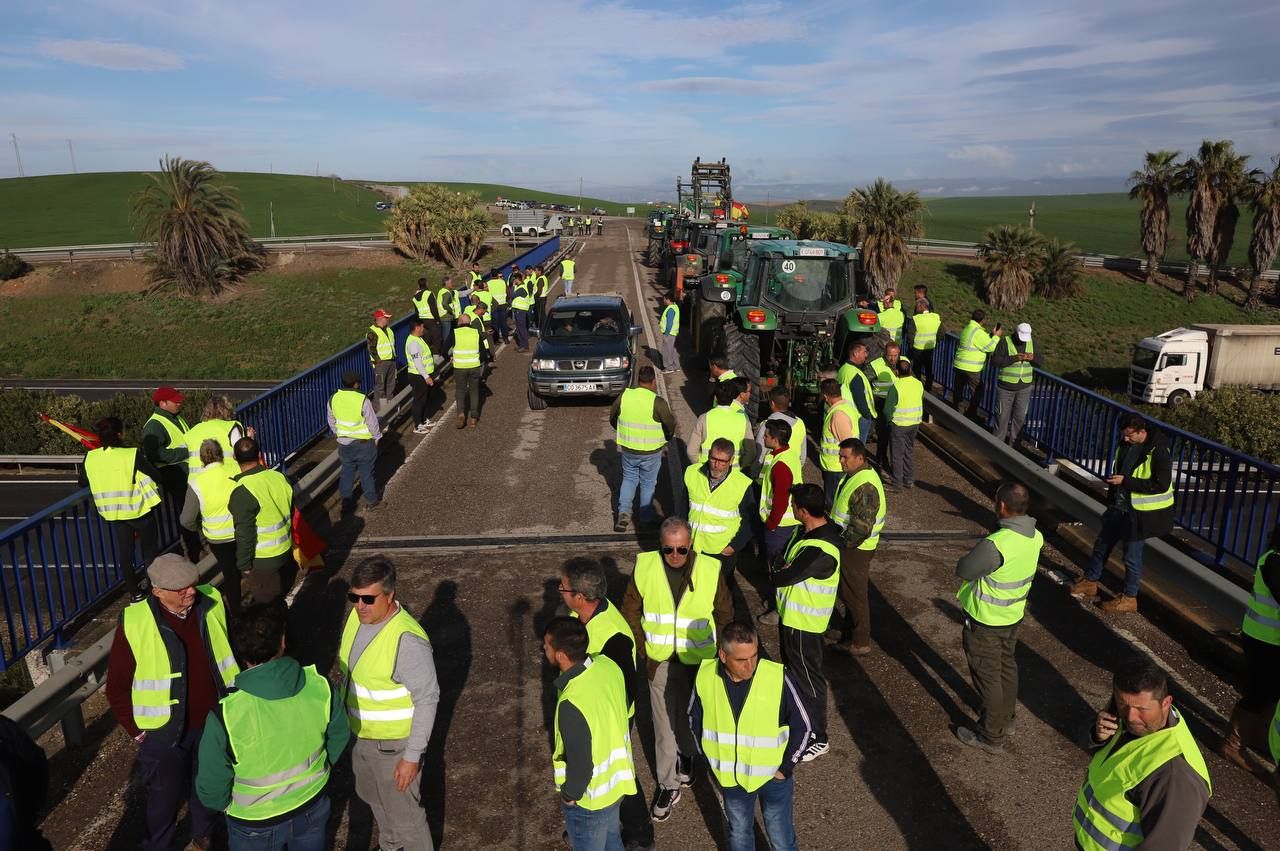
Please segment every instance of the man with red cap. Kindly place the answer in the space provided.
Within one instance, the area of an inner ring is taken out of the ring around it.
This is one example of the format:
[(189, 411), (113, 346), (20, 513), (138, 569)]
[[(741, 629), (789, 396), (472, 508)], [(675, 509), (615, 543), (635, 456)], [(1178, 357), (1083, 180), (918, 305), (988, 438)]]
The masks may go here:
[[(165, 501), (176, 507), (184, 505), (185, 500), (190, 451), (186, 443), (186, 434), (190, 427), (180, 414), (186, 396), (172, 386), (165, 385), (157, 388), (151, 395), (156, 408), (144, 425), (141, 438), (144, 457), (159, 473), (158, 483)], [(198, 561), (201, 545), (198, 533), (183, 528), (181, 535), (185, 554), (193, 561)]]
[(375, 377), (371, 395), (376, 405), (386, 405), (394, 395), (396, 382), (395, 333), (388, 325), (392, 314), (382, 309), (377, 309), (374, 313), (374, 323), (369, 327), (367, 335), (367, 345), (369, 354), (375, 373)]

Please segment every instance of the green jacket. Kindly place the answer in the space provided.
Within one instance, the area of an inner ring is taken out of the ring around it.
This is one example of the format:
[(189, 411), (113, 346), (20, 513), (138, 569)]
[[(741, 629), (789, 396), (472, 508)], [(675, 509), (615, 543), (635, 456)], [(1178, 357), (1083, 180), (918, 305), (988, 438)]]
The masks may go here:
[[(223, 813), (231, 803), (234, 769), (228, 738), (219, 707), (215, 707), (207, 718), (199, 747), (199, 769), (196, 781), (196, 790), (199, 798), (209, 808)], [(291, 698), (302, 690), (305, 681), (302, 666), (291, 657), (284, 656), (243, 671), (235, 679), (235, 688), (266, 700), (279, 700)], [(328, 761), (331, 768), (338, 761), (350, 739), (350, 731), (341, 688), (332, 688), (330, 718), (326, 733), (326, 746)]]
[[(228, 506), (234, 522), (237, 567), (243, 572), (253, 569), (278, 569), (293, 558), (292, 550), (271, 558), (255, 558), (255, 547), (257, 531), (256, 520), (260, 506), (256, 497), (246, 488), (236, 488), (231, 495)], [(235, 475), (234, 480), (239, 481), (245, 477), (258, 474), (270, 469), (260, 465)], [(292, 520), (292, 510), (288, 519)]]
[[(186, 445), (170, 449), (170, 436), (161, 424), (148, 420), (144, 425), (141, 438), (143, 452), (148, 462), (155, 466), (179, 463), (187, 459), (189, 452)], [(152, 413), (170, 421), (176, 425), (179, 417), (157, 407)]]

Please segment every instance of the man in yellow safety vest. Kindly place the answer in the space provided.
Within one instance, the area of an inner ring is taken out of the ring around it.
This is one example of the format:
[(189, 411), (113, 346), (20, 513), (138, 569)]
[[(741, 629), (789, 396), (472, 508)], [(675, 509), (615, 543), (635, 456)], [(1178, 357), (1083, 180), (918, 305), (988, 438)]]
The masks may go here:
[(1026, 417), (1032, 392), (1034, 373), (1033, 368), (1041, 364), (1042, 353), (1038, 352), (1032, 337), (1032, 326), (1025, 322), (1017, 325), (1015, 334), (1004, 338), (990, 358), (992, 366), (997, 370), (997, 423), (995, 431), (996, 438), (1011, 446), (1015, 445), (1021, 433)]
[(327, 422), (337, 441), (340, 466), (339, 486), (342, 512), (347, 515), (355, 511), (354, 482), (358, 473), (367, 505), (372, 509), (381, 503), (376, 484), (374, 467), (377, 456), (377, 445), (382, 436), (381, 426), (371, 401), (361, 390), (361, 374), (349, 370), (341, 376), (342, 386), (331, 398), (327, 408)]
[(637, 386), (626, 389), (613, 403), (609, 414), (610, 423), (617, 431), (616, 443), (621, 457), (622, 476), (614, 531), (625, 532), (629, 528), (632, 509), (638, 490), (639, 496), (638, 523), (643, 526), (655, 524), (657, 516), (652, 503), (663, 456), (676, 427), (675, 417), (665, 399), (657, 395), (655, 367), (646, 364), (637, 371)]
[(1212, 792), (1207, 765), (1183, 715), (1175, 709), (1164, 671), (1148, 659), (1137, 655), (1115, 670), (1111, 702), (1096, 717), (1086, 735), (1088, 748), (1096, 749), (1072, 811), (1076, 844), (1083, 851), (1111, 851), (1137, 847), (1189, 849)]
[(995, 351), (1003, 333), (1001, 325), (997, 323), (989, 335), (981, 324), (985, 319), (985, 310), (973, 310), (970, 320), (960, 333), (953, 362), (953, 406), (958, 412), (962, 408), (966, 391), (972, 393), (965, 415), (974, 419), (981, 403), (985, 384), (983, 376), (988, 355)]
[(256, 603), (268, 603), (283, 598), (289, 591), (297, 574), (298, 566), (293, 553), (292, 523), (294, 499), (294, 487), (283, 474), (261, 464), (261, 450), (255, 438), (245, 437), (235, 444), (235, 458), (242, 470), (233, 480), (236, 484), (227, 503), (233, 521), (237, 564), (244, 578), (243, 591)]
[(1036, 529), (1036, 519), (1026, 514), (1031, 499), (1026, 486), (1016, 482), (1006, 482), (997, 489), (994, 506), (999, 529), (977, 543), (956, 565), (956, 573), (962, 582), (957, 596), (965, 613), (962, 642), (981, 709), (976, 728), (964, 724), (956, 727), (956, 736), (965, 744), (991, 752), (999, 752), (1012, 724), (1018, 696), (1018, 670), (1015, 655), (1018, 631), (1037, 569), (1044, 536)]
[(356, 793), (372, 810), (378, 827), (380, 847), (419, 851), (433, 851), (433, 842), (421, 800), (421, 761), (431, 735), (440, 693), (431, 644), (420, 623), (396, 600), (396, 566), (384, 556), (372, 556), (355, 565), (346, 599), (353, 604), (342, 633), (337, 660), (341, 677), (340, 688), (355, 741), (351, 758)]
[(932, 390), (934, 378), (933, 362), (937, 344), (937, 339), (941, 331), (941, 317), (933, 311), (929, 301), (925, 298), (918, 298), (915, 303), (915, 310), (907, 323), (906, 332), (906, 346), (911, 356), (915, 376), (921, 379), (926, 389)]
[(839, 589), (839, 597), (846, 607), (847, 623), (828, 631), (828, 637), (836, 641), (835, 649), (857, 656), (871, 653), (869, 587), (869, 568), (878, 546), (887, 515), (887, 503), (882, 482), (879, 475), (869, 462), (865, 446), (860, 440), (849, 438), (839, 444), (839, 460), (844, 475), (837, 489), (830, 516), (832, 521), (843, 529)]
[(374, 323), (369, 327), (366, 337), (367, 347), (375, 375), (372, 397), (377, 405), (386, 406), (395, 394), (397, 364), (395, 350), (395, 333), (388, 325), (392, 314), (379, 308), (374, 314)]
[(922, 420), (925, 389), (923, 383), (913, 375), (911, 362), (900, 358), (896, 366), (897, 376), (886, 402), (885, 418), (888, 422), (892, 476), (890, 483), (894, 488), (909, 489), (914, 487), (914, 449), (917, 433)]

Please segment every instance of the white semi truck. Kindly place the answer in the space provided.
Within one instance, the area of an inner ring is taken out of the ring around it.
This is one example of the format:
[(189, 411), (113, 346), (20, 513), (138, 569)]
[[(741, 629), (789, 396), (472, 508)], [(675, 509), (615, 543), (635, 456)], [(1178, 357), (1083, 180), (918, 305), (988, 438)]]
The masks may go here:
[(1195, 324), (1188, 328), (1179, 328), (1141, 340), (1135, 347), (1129, 375), (1129, 395), (1134, 402), (1175, 406), (1208, 389), (1215, 389), (1228, 385), (1238, 385), (1265, 392), (1280, 392), (1280, 325)]

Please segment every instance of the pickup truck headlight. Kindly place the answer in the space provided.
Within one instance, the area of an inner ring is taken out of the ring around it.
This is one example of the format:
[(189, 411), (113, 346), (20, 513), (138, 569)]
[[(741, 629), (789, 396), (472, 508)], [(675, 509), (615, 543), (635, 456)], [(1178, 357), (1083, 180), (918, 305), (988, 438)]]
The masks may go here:
[(556, 361), (549, 359), (534, 359), (532, 362), (533, 369), (538, 370), (547, 370), (554, 371), (556, 368)]
[(629, 357), (617, 357), (605, 358), (603, 364), (604, 368), (609, 369), (625, 368), (629, 366)]

